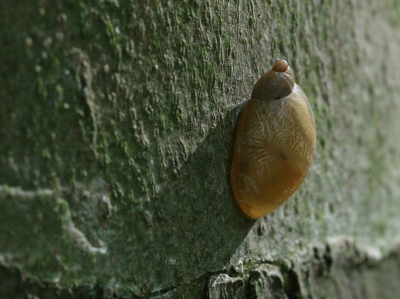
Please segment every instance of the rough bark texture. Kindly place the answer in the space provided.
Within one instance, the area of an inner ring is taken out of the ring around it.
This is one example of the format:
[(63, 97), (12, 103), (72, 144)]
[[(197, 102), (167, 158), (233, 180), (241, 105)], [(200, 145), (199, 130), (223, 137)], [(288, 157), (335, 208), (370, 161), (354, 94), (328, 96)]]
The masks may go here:
[[(1, 0), (0, 8), (0, 257), (1, 295), (7, 298), (90, 298), (118, 296), (122, 298), (234, 298), (391, 298), (398, 292), (400, 228), (400, 145), (400, 108), (397, 98), (400, 93), (400, 3), (393, 1), (351, 1), (175, 0), (165, 1)], [(237, 210), (230, 194), (229, 175), (236, 116), (244, 99), (248, 99), (253, 83), (279, 59), (288, 59), (299, 84), (308, 96), (315, 114), (318, 134), (317, 151), (309, 174), (301, 187), (284, 206), (259, 221), (246, 220)]]

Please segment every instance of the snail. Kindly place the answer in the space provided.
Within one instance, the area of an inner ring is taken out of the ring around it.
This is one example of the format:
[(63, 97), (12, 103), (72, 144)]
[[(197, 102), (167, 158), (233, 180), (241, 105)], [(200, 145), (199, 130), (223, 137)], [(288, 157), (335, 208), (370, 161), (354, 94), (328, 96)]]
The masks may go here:
[(296, 190), (301, 184), (309, 171), (316, 147), (316, 129), (314, 116), (308, 100), (301, 88), (296, 84), (293, 71), (285, 60), (281, 60), (274, 65), (272, 69), (262, 76), (256, 83), (251, 94), (251, 98), (244, 103), (238, 119), (234, 153), (231, 170), (231, 182), (233, 194), (240, 208), (248, 218), (255, 219), (263, 217), (281, 206)]

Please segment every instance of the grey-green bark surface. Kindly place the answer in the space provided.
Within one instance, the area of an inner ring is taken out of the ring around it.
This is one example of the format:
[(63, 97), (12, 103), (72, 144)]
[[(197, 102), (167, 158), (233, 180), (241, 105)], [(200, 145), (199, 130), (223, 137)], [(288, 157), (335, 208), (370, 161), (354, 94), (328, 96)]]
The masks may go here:
[[(66, 0), (55, 2), (43, 0), (34, 1), (2, 0), (0, 7), (0, 264), (30, 280), (63, 290), (100, 285), (114, 292), (140, 297), (175, 296), (200, 298), (212, 294), (236, 294), (243, 297), (253, 295), (270, 284), (285, 289), (281, 293), (322, 298), (339, 298), (346, 285), (326, 279), (314, 284), (299, 266), (345, 244), (353, 244), (357, 250), (348, 250), (352, 262), (359, 254), (378, 265), (376, 269), (398, 274), (398, 256), (393, 254), (400, 242), (400, 171), (400, 128), (398, 96), (400, 92), (400, 3), (393, 1), (264, 1), (258, 0), (176, 1), (88, 1)], [(229, 175), (236, 117), (242, 102), (249, 97), (253, 83), (279, 59), (288, 59), (299, 84), (308, 96), (315, 115), (318, 135), (317, 149), (313, 164), (303, 185), (280, 209), (257, 221), (247, 220), (238, 212), (230, 194)], [(335, 263), (346, 250), (338, 250), (333, 262), (338, 272), (353, 273), (355, 263)], [(365, 262), (357, 279), (363, 285), (381, 275), (367, 271), (369, 262)], [(395, 281), (387, 278), (381, 288), (388, 291)], [(258, 274), (263, 283), (259, 286), (252, 277)]]

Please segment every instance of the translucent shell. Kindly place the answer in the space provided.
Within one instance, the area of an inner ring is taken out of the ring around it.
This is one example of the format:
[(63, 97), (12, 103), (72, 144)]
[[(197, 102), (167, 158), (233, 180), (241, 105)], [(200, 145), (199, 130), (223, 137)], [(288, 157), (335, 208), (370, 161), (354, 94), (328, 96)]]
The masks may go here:
[(251, 98), (245, 102), (238, 120), (237, 133), (231, 175), (232, 191), (239, 206), (246, 216), (253, 219), (262, 217), (273, 211), (283, 204), (295, 191), (305, 179), (311, 164), (316, 146), (316, 130), (314, 116), (307, 98), (303, 91), (295, 82), (293, 73), (286, 61), (282, 60), (275, 64), (273, 68), (259, 79), (252, 92)]

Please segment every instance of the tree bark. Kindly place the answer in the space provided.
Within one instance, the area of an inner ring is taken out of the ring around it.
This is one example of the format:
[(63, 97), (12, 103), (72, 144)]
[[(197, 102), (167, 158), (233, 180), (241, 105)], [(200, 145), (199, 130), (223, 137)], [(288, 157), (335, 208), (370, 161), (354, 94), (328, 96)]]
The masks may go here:
[[(35, 1), (3, 0), (0, 4), (0, 211), (0, 273), (4, 297), (48, 296), (52, 298), (98, 297), (151, 298), (391, 298), (398, 290), (400, 239), (400, 188), (399, 105), (397, 98), (400, 92), (400, 5), (395, 1), (263, 1), (259, 0), (81, 1)], [(309, 173), (303, 184), (283, 206), (258, 221), (244, 219), (232, 199), (229, 175), (232, 158), (235, 122), (242, 102), (249, 97), (254, 83), (280, 59), (287, 59), (294, 72), (296, 81), (308, 96), (316, 118), (317, 150)]]

